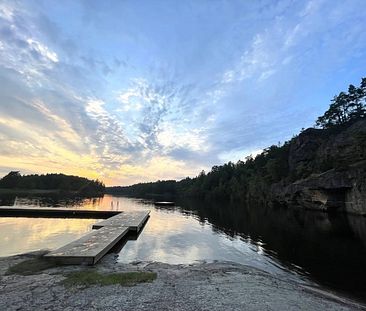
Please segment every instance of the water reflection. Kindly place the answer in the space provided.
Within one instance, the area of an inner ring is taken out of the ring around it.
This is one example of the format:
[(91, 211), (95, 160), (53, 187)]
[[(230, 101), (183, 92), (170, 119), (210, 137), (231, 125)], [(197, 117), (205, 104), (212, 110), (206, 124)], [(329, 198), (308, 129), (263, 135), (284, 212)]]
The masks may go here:
[(25, 196), (18, 196), (11, 194), (0, 194), (0, 206), (15, 206), (22, 207), (20, 206), (37, 207), (69, 207), (76, 208), (80, 207), (85, 208), (86, 205), (92, 209), (97, 208), (102, 200), (103, 199), (99, 197), (95, 198), (87, 198), (71, 196), (56, 194), (50, 194), (46, 196), (31, 195)]
[(91, 226), (95, 223), (95, 219), (48, 219), (38, 218), (34, 219), (28, 218), (19, 218), (13, 217), (1, 218), (0, 216), (0, 256), (9, 256), (41, 249), (55, 249), (68, 243), (83, 235), (87, 232), (91, 230)]
[(290, 209), (282, 209), (266, 208), (258, 206), (237, 206), (205, 204), (194, 202), (182, 203), (182, 207), (197, 213), (201, 220), (206, 220), (219, 230), (232, 237), (239, 236), (251, 244), (261, 243), (264, 255), (277, 259), (291, 270), (296, 270), (309, 275), (315, 280), (338, 290), (345, 290), (360, 297), (366, 297), (366, 270), (364, 266), (366, 259), (366, 218), (342, 214), (337, 215)]
[[(292, 277), (298, 280), (303, 276), (308, 276), (320, 283), (341, 291), (361, 297), (366, 297), (366, 270), (364, 266), (366, 259), (366, 218), (347, 215), (335, 215), (290, 209), (279, 209), (256, 206), (232, 206), (226, 203), (207, 204), (207, 202), (187, 201), (178, 202), (177, 206), (168, 208), (156, 207), (149, 201), (107, 195), (102, 198), (91, 199), (55, 197), (0, 197), (0, 205), (33, 206), (44, 207), (57, 206), (88, 209), (117, 210), (151, 209), (151, 216), (144, 229), (138, 238), (132, 237), (117, 249), (120, 262), (129, 262), (138, 260), (157, 261), (172, 263), (191, 263), (198, 260), (228, 260), (256, 267), (281, 276)], [(43, 248), (55, 248), (68, 242), (87, 232), (96, 220), (87, 220), (0, 218), (0, 256)]]

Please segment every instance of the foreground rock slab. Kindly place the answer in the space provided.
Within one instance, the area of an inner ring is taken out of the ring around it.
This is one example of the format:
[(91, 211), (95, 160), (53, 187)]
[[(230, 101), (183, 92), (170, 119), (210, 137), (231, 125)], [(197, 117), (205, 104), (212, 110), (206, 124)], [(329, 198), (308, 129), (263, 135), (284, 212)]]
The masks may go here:
[[(40, 254), (27, 254), (17, 256), (0, 258), (0, 304), (2, 310), (151, 310), (330, 310), (362, 310), (363, 306), (352, 301), (301, 284), (278, 278), (267, 273), (250, 267), (228, 262), (200, 263), (192, 265), (173, 265), (151, 262), (137, 262), (129, 264), (118, 264), (114, 255), (109, 255), (102, 259), (98, 265), (93, 267), (83, 266), (66, 266), (56, 267), (30, 275), (6, 274), (9, 267)], [(122, 287), (122, 285), (65, 287), (62, 283), (67, 273), (84, 270), (90, 270), (106, 273), (137, 271), (152, 271), (157, 273), (157, 279), (151, 283), (145, 283), (128, 287)]]

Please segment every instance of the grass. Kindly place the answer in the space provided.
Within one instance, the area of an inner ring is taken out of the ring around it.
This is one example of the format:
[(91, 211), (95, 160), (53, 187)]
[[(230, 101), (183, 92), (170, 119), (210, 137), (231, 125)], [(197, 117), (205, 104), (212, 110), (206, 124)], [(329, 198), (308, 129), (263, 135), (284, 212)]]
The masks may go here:
[[(110, 285), (119, 284), (123, 286), (132, 286), (138, 284), (138, 283), (151, 282), (157, 278), (157, 274), (153, 272), (146, 272), (142, 271), (117, 273), (103, 274), (93, 270), (72, 272), (65, 275), (65, 279), (62, 283), (68, 287), (76, 286), (80, 285), (84, 286), (99, 285), (103, 286)], [(51, 268), (57, 267), (56, 263), (45, 259), (41, 257), (37, 257), (35, 258), (29, 259), (16, 264), (8, 268), (6, 275), (14, 274), (23, 275), (34, 275)]]
[(69, 287), (73, 286), (82, 285), (86, 286), (95, 285), (99, 285), (103, 286), (108, 285), (119, 284), (123, 286), (132, 286), (139, 283), (151, 282), (157, 278), (157, 274), (152, 272), (130, 272), (120, 273), (102, 274), (96, 271), (78, 271), (66, 275), (66, 278), (63, 282), (64, 285)]
[(13, 266), (9, 267), (6, 273), (6, 275), (14, 274), (25, 275), (31, 275), (39, 273), (47, 269), (53, 268), (57, 266), (54, 262), (48, 261), (44, 259), (40, 258), (36, 258), (32, 259), (26, 260), (16, 264)]

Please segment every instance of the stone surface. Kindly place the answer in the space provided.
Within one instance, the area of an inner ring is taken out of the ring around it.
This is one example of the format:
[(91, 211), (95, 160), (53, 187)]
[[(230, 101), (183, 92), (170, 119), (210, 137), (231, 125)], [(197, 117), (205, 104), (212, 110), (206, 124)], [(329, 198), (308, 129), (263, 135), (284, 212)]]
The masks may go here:
[(290, 171), (299, 174), (310, 172), (311, 173), (315, 172), (319, 173), (335, 167), (356, 163), (366, 159), (366, 120), (361, 120), (351, 125), (331, 131), (326, 131), (310, 128), (304, 131), (297, 137), (291, 141), (288, 163)]
[(339, 211), (362, 215), (366, 215), (366, 179), (363, 177), (366, 176), (366, 160), (349, 166), (347, 169), (338, 171), (334, 169), (328, 171), (320, 174), (312, 174), (310, 177), (300, 180), (288, 185), (278, 184), (273, 185), (271, 189), (272, 196), (272, 200), (285, 204), (292, 205), (296, 205), (308, 209), (328, 211)]
[[(2, 310), (142, 310), (270, 310), (361, 310), (363, 306), (355, 302), (318, 288), (277, 277), (250, 267), (228, 262), (200, 263), (189, 265), (171, 265), (160, 263), (141, 262), (134, 264), (117, 264), (113, 255), (108, 255), (95, 267), (69, 266), (53, 268), (42, 273), (28, 276), (10, 275), (3, 275), (8, 267), (16, 263), (29, 258), (29, 256), (17, 256), (0, 259), (0, 303)], [(65, 274), (72, 271), (78, 271), (84, 269), (95, 269), (102, 273), (134, 271), (153, 271), (157, 273), (157, 280), (151, 283), (145, 283), (130, 287), (123, 287), (119, 285), (66, 288), (61, 283)]]
[(357, 214), (366, 215), (366, 120), (361, 120), (347, 127), (326, 132), (318, 129), (307, 129), (291, 141), (288, 162), (291, 177), (295, 176), (297, 180), (293, 182), (285, 181), (272, 185), (270, 191), (270, 200), (283, 204), (294, 205), (309, 209), (328, 211), (339, 211)]

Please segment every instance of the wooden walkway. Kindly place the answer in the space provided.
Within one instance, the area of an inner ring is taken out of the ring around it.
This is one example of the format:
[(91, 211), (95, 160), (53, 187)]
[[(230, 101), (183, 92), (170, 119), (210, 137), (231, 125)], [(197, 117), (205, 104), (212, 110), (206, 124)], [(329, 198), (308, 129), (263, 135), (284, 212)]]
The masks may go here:
[(114, 211), (92, 210), (88, 210), (65, 208), (39, 208), (17, 207), (0, 207), (0, 217), (16, 217), (49, 218), (89, 218), (100, 219), (109, 218), (113, 216), (121, 214), (121, 211)]
[(143, 225), (146, 221), (149, 216), (149, 214), (144, 211), (134, 211), (136, 212), (123, 213), (97, 223), (93, 225), (92, 229), (98, 229), (102, 227), (109, 226), (117, 227), (124, 226), (128, 227), (132, 231), (138, 232)]
[(135, 211), (133, 212), (124, 212), (98, 223), (93, 226), (93, 229), (97, 229), (75, 241), (64, 246), (45, 255), (46, 258), (52, 259), (61, 264), (83, 264), (94, 265), (130, 231), (139, 232), (147, 220), (149, 216), (150, 211)]

